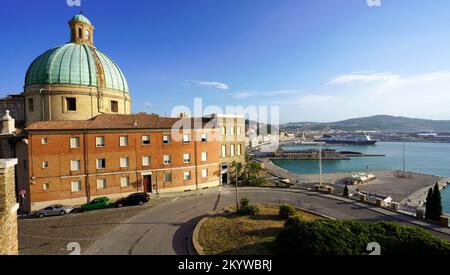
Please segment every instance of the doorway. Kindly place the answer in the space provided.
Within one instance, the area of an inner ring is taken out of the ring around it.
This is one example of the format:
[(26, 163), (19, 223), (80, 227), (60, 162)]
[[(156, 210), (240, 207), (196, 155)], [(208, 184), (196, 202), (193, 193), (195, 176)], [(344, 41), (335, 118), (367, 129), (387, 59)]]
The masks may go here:
[(144, 192), (148, 193), (152, 193), (153, 192), (152, 179), (152, 175), (143, 175), (143, 182)]

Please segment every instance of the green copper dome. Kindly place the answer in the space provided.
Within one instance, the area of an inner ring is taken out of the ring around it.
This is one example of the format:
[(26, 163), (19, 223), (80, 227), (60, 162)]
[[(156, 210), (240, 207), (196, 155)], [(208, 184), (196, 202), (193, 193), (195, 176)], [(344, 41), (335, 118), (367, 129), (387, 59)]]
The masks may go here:
[(89, 24), (90, 25), (92, 25), (89, 19), (82, 14), (78, 14), (74, 16), (73, 16), (71, 20), (72, 21), (77, 21)]
[(26, 75), (25, 86), (48, 84), (63, 84), (106, 88), (124, 92), (128, 92), (128, 87), (127, 82), (122, 72), (115, 62), (94, 47), (86, 44), (69, 43), (47, 51), (36, 59), (30, 66)]

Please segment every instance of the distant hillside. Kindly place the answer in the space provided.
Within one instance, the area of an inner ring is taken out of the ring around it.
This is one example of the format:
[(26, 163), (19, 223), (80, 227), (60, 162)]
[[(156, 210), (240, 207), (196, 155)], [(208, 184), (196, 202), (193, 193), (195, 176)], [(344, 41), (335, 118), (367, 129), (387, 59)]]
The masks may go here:
[(325, 123), (303, 122), (290, 123), (280, 126), (283, 128), (297, 128), (306, 127), (311, 130), (319, 130), (327, 128), (351, 131), (393, 131), (416, 132), (450, 132), (450, 120), (441, 120), (443, 121), (421, 119), (383, 115), (376, 116), (351, 119), (337, 122)]

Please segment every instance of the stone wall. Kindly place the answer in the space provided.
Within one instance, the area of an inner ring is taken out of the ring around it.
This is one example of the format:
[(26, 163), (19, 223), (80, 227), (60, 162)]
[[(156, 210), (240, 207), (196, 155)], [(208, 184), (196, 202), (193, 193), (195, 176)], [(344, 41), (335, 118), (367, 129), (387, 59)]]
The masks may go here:
[(15, 182), (15, 171), (14, 167), (17, 163), (16, 159), (6, 159), (0, 160), (0, 255), (18, 255), (18, 237), (17, 214), (18, 205), (16, 201)]

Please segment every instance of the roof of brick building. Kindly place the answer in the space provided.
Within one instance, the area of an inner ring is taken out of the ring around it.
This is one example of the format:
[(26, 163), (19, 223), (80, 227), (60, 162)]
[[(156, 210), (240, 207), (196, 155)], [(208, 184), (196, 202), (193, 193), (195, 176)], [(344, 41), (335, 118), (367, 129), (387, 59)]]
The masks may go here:
[(51, 130), (84, 130), (119, 129), (170, 129), (174, 126), (178, 126), (180, 128), (188, 128), (192, 129), (197, 128), (213, 128), (216, 126), (213, 122), (211, 118), (193, 118), (161, 117), (155, 114), (149, 114), (141, 113), (139, 114), (124, 115), (120, 114), (103, 114), (95, 117), (89, 120), (75, 121), (44, 121), (33, 123), (24, 130), (28, 131)]

